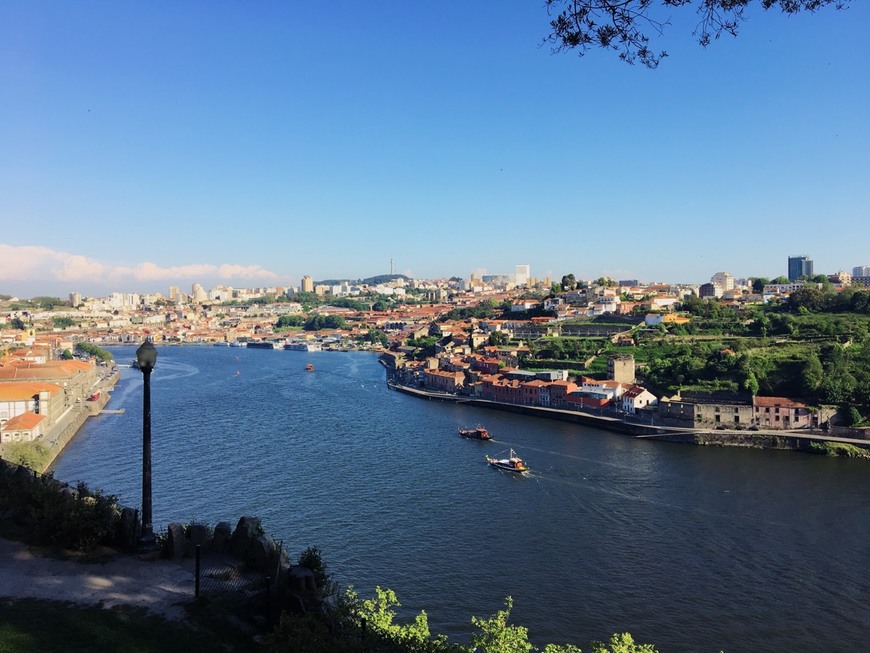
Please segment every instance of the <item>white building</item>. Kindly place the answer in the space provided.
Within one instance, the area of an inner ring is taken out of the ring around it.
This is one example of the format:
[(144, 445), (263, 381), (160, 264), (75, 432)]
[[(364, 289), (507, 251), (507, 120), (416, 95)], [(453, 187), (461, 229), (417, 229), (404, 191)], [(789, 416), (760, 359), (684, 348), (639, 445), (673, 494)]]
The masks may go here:
[(724, 272), (718, 272), (712, 276), (711, 283), (720, 288), (723, 293), (734, 289), (735, 285), (734, 277), (730, 273)]
[(515, 282), (517, 286), (528, 285), (530, 278), (530, 265), (526, 264), (515, 265)]

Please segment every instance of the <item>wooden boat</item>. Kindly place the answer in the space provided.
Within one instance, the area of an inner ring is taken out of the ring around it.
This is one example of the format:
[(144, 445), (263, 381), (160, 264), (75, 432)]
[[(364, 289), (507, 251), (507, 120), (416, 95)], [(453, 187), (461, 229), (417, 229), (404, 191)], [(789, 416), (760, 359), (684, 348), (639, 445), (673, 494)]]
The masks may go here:
[(309, 372), (314, 371), (314, 367), (313, 364), (310, 363), (306, 365), (305, 370)]
[(478, 426), (473, 428), (461, 428), (457, 430), (462, 437), (469, 439), (484, 440), (491, 440), (492, 436), (487, 429), (481, 426)]
[(489, 465), (498, 469), (514, 473), (522, 474), (529, 470), (528, 466), (516, 453), (513, 449), (510, 449), (507, 458), (494, 458), (487, 456), (486, 458)]

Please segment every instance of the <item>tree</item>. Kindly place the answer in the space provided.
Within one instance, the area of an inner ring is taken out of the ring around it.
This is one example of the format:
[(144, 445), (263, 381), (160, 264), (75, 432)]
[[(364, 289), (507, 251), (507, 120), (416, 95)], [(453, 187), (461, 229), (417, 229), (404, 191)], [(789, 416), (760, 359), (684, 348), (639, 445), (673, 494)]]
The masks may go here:
[(561, 288), (565, 291), (570, 291), (575, 289), (577, 284), (574, 274), (567, 274), (562, 277), (561, 282)]
[(300, 327), (304, 325), (305, 321), (305, 317), (297, 314), (298, 315), (286, 315), (280, 316), (276, 323), (274, 324), (274, 328), (279, 329), (293, 327)]
[(113, 360), (113, 356), (110, 352), (91, 343), (82, 342), (75, 345), (75, 350), (97, 358), (100, 362), (107, 362)]
[(51, 310), (56, 307), (69, 305), (66, 301), (56, 297), (42, 296), (35, 297), (30, 300), (30, 302), (45, 310)]
[(59, 329), (65, 329), (74, 326), (75, 322), (71, 318), (67, 317), (53, 317), (52, 320), (54, 328)]
[(630, 633), (613, 634), (608, 644), (600, 642), (594, 642), (591, 644), (593, 653), (658, 653), (656, 648), (650, 644), (641, 644), (635, 643)]
[(446, 643), (446, 638), (440, 636), (431, 642), (427, 616), (424, 610), (415, 616), (413, 623), (403, 625), (393, 622), (396, 615), (394, 608), (401, 606), (394, 592), (389, 589), (383, 589), (378, 586), (375, 590), (375, 598), (361, 600), (351, 588), (347, 588), (344, 600), (351, 610), (352, 618), (363, 628), (371, 631), (384, 638), (404, 646), (409, 650), (426, 650), (426, 644), (433, 644), (428, 648), (435, 648)]
[[(698, 19), (693, 35), (704, 48), (724, 34), (737, 36), (740, 25), (747, 17), (745, 13), (753, 0), (636, 0), (545, 0), (550, 20), (551, 31), (544, 40), (553, 45), (554, 52), (575, 51), (582, 57), (593, 46), (617, 52), (622, 61), (633, 64), (637, 61), (650, 68), (656, 68), (668, 54), (666, 50), (654, 51), (650, 46), (648, 31), (660, 36), (670, 23), (668, 15), (673, 8), (695, 5)], [(804, 11), (814, 12), (824, 6), (833, 5), (839, 9), (847, 7), (851, 0), (759, 0), (763, 9), (779, 8), (784, 14), (794, 14)]]
[(508, 625), (508, 621), (512, 607), (512, 597), (508, 596), (505, 601), (506, 608), (487, 619), (472, 616), (472, 623), (482, 632), (472, 635), (472, 649), (485, 653), (531, 653), (533, 646), (528, 640), (528, 631), (526, 627)]
[(764, 286), (770, 283), (770, 279), (763, 277), (752, 278), (752, 291), (757, 294), (762, 294)]
[(804, 394), (811, 395), (818, 389), (824, 378), (824, 371), (820, 360), (817, 354), (811, 352), (807, 357), (803, 364), (801, 372), (801, 389)]

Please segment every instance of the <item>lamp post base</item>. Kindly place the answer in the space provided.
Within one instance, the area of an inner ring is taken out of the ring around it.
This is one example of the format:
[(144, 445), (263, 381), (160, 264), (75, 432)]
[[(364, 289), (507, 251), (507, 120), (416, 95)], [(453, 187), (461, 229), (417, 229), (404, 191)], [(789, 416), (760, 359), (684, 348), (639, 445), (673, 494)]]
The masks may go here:
[(136, 548), (137, 553), (152, 553), (158, 551), (157, 537), (152, 533), (144, 533), (137, 539)]

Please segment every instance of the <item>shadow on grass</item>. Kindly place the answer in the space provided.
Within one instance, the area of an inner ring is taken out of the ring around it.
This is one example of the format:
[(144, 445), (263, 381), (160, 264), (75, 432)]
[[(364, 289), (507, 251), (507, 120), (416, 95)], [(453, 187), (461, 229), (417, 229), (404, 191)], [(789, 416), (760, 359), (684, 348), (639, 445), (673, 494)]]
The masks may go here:
[(142, 653), (176, 651), (188, 653), (224, 651), (257, 651), (262, 649), (248, 635), (206, 611), (192, 612), (189, 622), (176, 623), (135, 608), (120, 608), (104, 609), (61, 602), (35, 599), (1, 599), (0, 604), (0, 653), (73, 651)]

